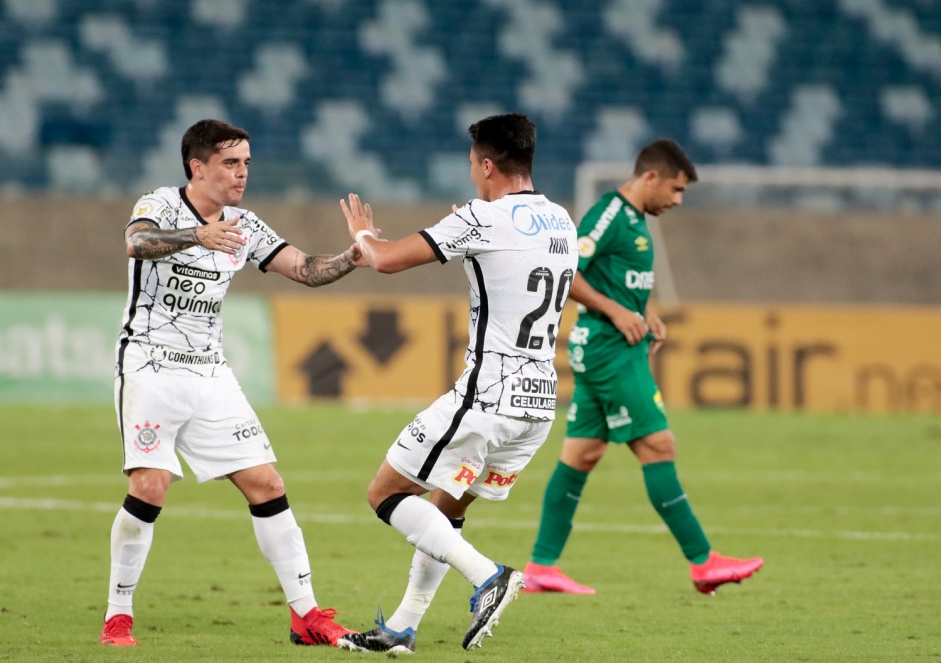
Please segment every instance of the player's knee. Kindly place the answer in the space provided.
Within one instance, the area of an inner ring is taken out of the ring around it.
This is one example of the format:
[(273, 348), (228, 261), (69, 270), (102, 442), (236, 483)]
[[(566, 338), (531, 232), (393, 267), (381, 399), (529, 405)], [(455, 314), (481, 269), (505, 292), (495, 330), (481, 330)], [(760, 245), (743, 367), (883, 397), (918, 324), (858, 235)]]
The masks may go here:
[(388, 496), (385, 492), (381, 490), (375, 479), (368, 486), (366, 493), (367, 502), (374, 511), (378, 511), (379, 507)]
[(606, 445), (603, 444), (598, 446), (581, 446), (564, 449), (561, 459), (563, 463), (581, 472), (590, 472), (598, 465), (606, 450)]
[(658, 462), (669, 462), (675, 460), (676, 442), (672, 433), (668, 429), (644, 437), (632, 443), (631, 447), (641, 464), (648, 464)]
[(274, 499), (286, 494), (285, 484), (280, 476), (276, 474), (273, 478), (269, 479), (265, 488), (271, 499)]
[(148, 504), (162, 506), (165, 501), (171, 479), (169, 472), (147, 468), (141, 468), (131, 471), (129, 477), (129, 488), (128, 493)]
[(589, 472), (595, 468), (603, 456), (606, 450), (606, 446), (603, 446), (586, 450), (580, 457), (580, 469), (585, 472)]

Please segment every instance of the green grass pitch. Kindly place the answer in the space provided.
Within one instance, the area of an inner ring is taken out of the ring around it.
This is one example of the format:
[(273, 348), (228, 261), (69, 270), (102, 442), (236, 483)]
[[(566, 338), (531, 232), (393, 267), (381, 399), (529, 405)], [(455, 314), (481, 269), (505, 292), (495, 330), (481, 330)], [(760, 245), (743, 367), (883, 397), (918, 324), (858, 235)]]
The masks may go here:
[[(725, 585), (712, 598), (694, 592), (684, 558), (647, 501), (637, 463), (626, 449), (613, 447), (588, 482), (562, 566), (573, 577), (598, 589), (596, 596), (523, 595), (510, 606), (484, 648), (467, 653), (459, 646), (468, 622), (469, 585), (453, 571), (449, 573), (419, 631), (416, 661), (941, 661), (941, 421), (927, 417), (827, 416), (689, 411), (670, 417), (679, 441), (679, 473), (692, 504), (715, 548), (727, 555), (765, 557), (765, 569), (740, 585)], [(294, 646), (288, 640), (288, 612), (274, 574), (256, 547), (246, 505), (228, 481), (197, 485), (191, 475), (172, 487), (135, 600), (137, 648), (111, 649), (98, 646), (108, 575), (110, 525), (126, 491), (113, 411), (106, 407), (1, 407), (0, 425), (0, 661), (364, 661), (382, 656)], [(278, 453), (291, 504), (305, 533), (318, 602), (341, 610), (340, 621), (351, 628), (370, 629), (378, 605), (391, 615), (404, 589), (412, 548), (395, 532), (375, 518), (365, 501), (365, 489), (385, 451), (415, 409), (357, 409), (333, 405), (260, 409), (259, 415)], [(563, 428), (560, 423), (504, 503), (477, 502), (471, 509), (464, 535), (489, 557), (522, 567), (533, 544), (544, 485), (557, 458)]]

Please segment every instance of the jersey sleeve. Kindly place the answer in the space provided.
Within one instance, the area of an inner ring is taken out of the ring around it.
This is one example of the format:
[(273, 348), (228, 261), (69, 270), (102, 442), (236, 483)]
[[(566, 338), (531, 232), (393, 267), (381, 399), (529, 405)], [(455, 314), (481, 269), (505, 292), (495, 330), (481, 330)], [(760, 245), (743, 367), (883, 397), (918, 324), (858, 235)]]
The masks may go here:
[(264, 272), (267, 271), (267, 266), (279, 252), (290, 245), (278, 235), (274, 230), (252, 212), (245, 210), (241, 210), (239, 226), (247, 236), (246, 240), (247, 260)]
[(454, 213), (439, 221), (436, 225), (419, 232), (433, 249), (439, 261), (444, 263), (456, 257), (472, 256), (490, 250), (493, 231), (493, 225), (491, 215), (484, 202), (479, 200), (472, 200)]
[(601, 198), (585, 215), (579, 224), (577, 232), (578, 238), (578, 252), (579, 256), (578, 269), (584, 271), (599, 254), (613, 241), (615, 233), (611, 219), (623, 208), (623, 203), (617, 195), (609, 195)]
[(171, 200), (159, 189), (142, 196), (135, 204), (131, 215), (125, 229), (134, 222), (144, 220), (154, 222), (160, 229), (175, 229), (175, 221), (174, 206)]

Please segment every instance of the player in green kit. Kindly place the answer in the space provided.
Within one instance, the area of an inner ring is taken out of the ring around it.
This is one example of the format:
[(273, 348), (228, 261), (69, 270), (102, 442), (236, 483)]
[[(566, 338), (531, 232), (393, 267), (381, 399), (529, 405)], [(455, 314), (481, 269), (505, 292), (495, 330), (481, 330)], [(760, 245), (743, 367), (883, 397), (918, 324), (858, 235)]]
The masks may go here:
[(596, 591), (569, 578), (556, 565), (572, 528), (573, 517), (588, 475), (604, 455), (609, 443), (627, 444), (640, 462), (648, 496), (689, 560), (693, 583), (701, 593), (712, 594), (720, 584), (742, 581), (763, 566), (762, 558), (740, 559), (725, 557), (712, 550), (680, 484), (674, 463), (676, 441), (668, 426), (661, 396), (648, 364), (648, 355), (657, 351), (665, 339), (665, 324), (647, 307), (654, 280), (654, 249), (644, 214), (658, 215), (681, 203), (687, 185), (697, 180), (695, 167), (680, 147), (670, 140), (657, 140), (640, 151), (632, 177), (615, 191), (605, 194), (587, 213), (578, 227), (579, 265), (569, 296), (579, 304), (579, 316), (569, 335), (569, 361), (575, 377), (575, 387), (561, 457), (546, 489), (539, 531), (530, 562), (524, 570), (525, 592), (562, 592), (593, 595)]

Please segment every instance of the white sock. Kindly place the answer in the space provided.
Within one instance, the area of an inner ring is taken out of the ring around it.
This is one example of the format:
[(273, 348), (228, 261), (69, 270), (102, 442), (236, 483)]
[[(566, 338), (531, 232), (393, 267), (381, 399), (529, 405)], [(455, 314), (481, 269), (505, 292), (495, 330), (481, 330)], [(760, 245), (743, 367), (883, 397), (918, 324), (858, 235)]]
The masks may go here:
[[(407, 628), (417, 630), (420, 622), (431, 603), (437, 590), (450, 567), (448, 564), (436, 560), (416, 548), (409, 573), (409, 581), (404, 595), (398, 607), (391, 617), (386, 622), (387, 628), (400, 633)], [(461, 528), (452, 528), (460, 536)]]
[(436, 507), (425, 499), (415, 496), (409, 496), (400, 502), (391, 514), (390, 523), (396, 530), (403, 534), (411, 544), (437, 561), (447, 563), (459, 572), (477, 588), (497, 572), (496, 564), (478, 552), (453, 529), (447, 517)]
[(290, 607), (301, 617), (317, 605), (312, 586), (311, 572), (309, 560), (302, 533), (291, 510), (287, 509), (273, 516), (261, 517), (252, 516), (253, 527), (260, 550), (275, 570)]
[(132, 515), (122, 507), (116, 515), (111, 532), (111, 562), (109, 595), (105, 621), (118, 614), (133, 615), (132, 601), (134, 593), (142, 573), (153, 540), (154, 524), (143, 521)]

